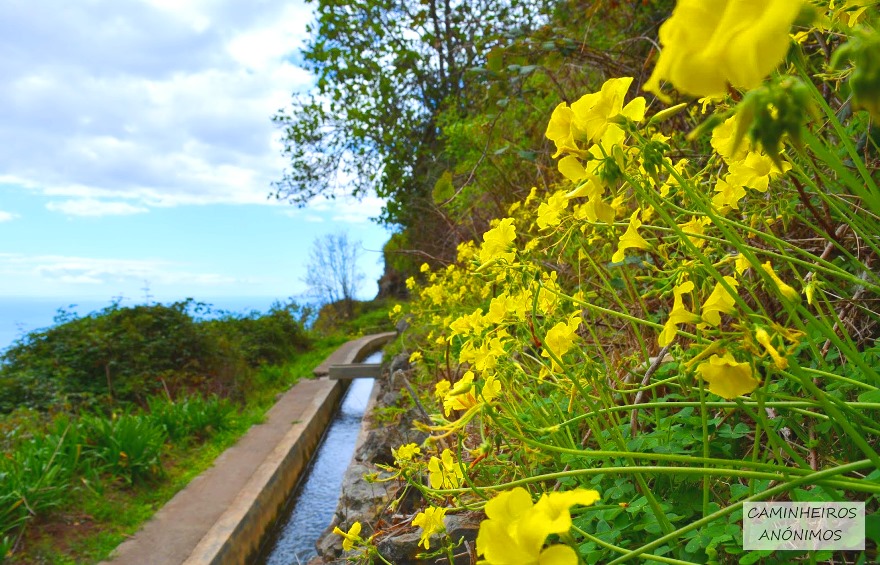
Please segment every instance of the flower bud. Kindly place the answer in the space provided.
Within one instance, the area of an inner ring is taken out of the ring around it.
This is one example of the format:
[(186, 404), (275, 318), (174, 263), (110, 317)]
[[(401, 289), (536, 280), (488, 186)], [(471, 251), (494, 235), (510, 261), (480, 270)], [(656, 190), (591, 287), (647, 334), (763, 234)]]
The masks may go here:
[(863, 109), (868, 111), (875, 120), (880, 120), (880, 34), (863, 26), (857, 30), (849, 41), (836, 50), (831, 63), (833, 68), (840, 68), (844, 59), (851, 61), (853, 68), (848, 83), (852, 93), (852, 105), (854, 109)]

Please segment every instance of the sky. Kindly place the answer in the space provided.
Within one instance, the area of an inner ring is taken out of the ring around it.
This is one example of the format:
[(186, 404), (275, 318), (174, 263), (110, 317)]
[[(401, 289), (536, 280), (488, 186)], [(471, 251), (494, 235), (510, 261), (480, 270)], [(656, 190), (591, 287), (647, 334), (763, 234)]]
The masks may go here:
[(390, 233), (370, 220), (379, 214), (382, 203), (378, 198), (323, 200), (303, 209), (268, 198), (272, 182), (280, 179), (286, 163), (281, 154), (281, 131), (270, 122), (273, 115), (287, 105), (293, 92), (308, 90), (314, 79), (296, 64), (312, 8), (299, 0), (3, 0), (0, 4), (0, 297), (175, 299), (253, 296), (285, 298), (307, 292), (303, 280), (313, 240), (342, 230), (364, 246), (360, 266), (365, 276), (359, 297), (372, 298), (382, 269), (381, 250)]

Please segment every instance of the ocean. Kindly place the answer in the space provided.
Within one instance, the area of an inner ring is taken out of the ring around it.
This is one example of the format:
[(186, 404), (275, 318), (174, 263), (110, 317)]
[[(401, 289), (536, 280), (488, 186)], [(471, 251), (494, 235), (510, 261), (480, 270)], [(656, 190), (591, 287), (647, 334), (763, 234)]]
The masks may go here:
[[(94, 298), (80, 299), (72, 298), (0, 297), (0, 354), (17, 340), (32, 331), (52, 327), (60, 310), (76, 313), (79, 317), (104, 309), (112, 304), (112, 299), (100, 300)], [(265, 313), (276, 300), (285, 303), (291, 299), (271, 297), (219, 297), (195, 300), (210, 305), (212, 309), (245, 314), (255, 310)], [(142, 300), (123, 299), (120, 303), (121, 307), (143, 304)], [(167, 304), (175, 301), (158, 301)], [(296, 300), (302, 304), (306, 303)]]

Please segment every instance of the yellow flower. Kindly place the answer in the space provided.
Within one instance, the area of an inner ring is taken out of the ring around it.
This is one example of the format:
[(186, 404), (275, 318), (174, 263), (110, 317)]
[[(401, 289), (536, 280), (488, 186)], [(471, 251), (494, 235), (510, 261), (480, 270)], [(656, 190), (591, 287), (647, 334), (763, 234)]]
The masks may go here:
[(448, 416), (452, 410), (466, 410), (476, 405), (477, 401), (473, 389), (473, 381), (475, 376), (472, 371), (467, 371), (462, 376), (448, 392), (443, 400), (445, 413)]
[(735, 182), (728, 174), (724, 179), (718, 179), (714, 189), (716, 193), (712, 199), (712, 203), (715, 208), (722, 213), (725, 213), (732, 209), (739, 209), (739, 202), (747, 193), (743, 186)]
[(504, 320), (508, 313), (514, 311), (516, 306), (512, 299), (510, 297), (506, 291), (500, 295), (492, 299), (487, 313), (485, 317), (488, 322), (495, 324), (499, 324)]
[(344, 538), (343, 543), (343, 550), (348, 551), (352, 550), (355, 544), (360, 542), (363, 540), (359, 537), (362, 527), (359, 521), (355, 521), (352, 525), (348, 532), (343, 532), (339, 527), (334, 527), (333, 533), (341, 536)]
[(819, 285), (815, 280), (810, 280), (804, 288), (804, 293), (807, 299), (808, 304), (811, 305), (813, 304), (815, 291)]
[(484, 341), (480, 348), (474, 351), (473, 358), (474, 366), (477, 371), (483, 372), (494, 369), (498, 358), (505, 355), (504, 342), (501, 336), (497, 336), (485, 341)]
[(423, 356), (421, 352), (419, 351), (415, 351), (410, 355), (409, 359), (409, 363), (414, 364), (422, 360)]
[(473, 241), (469, 241), (464, 243), (459, 244), (457, 248), (457, 260), (462, 263), (464, 263), (476, 257), (477, 255), (474, 243)]
[(744, 140), (737, 140), (736, 135), (739, 126), (737, 114), (726, 120), (720, 125), (713, 129), (710, 142), (712, 146), (728, 165), (745, 159), (748, 152), (748, 141)]
[[(677, 187), (679, 184), (679, 180), (674, 175), (670, 174), (659, 188), (659, 192), (660, 196), (665, 198), (669, 193), (672, 187)], [(688, 159), (681, 159), (673, 165), (673, 169), (682, 177), (686, 177), (686, 168), (688, 164)]]
[(710, 96), (724, 94), (729, 85), (749, 89), (758, 85), (784, 58), (790, 46), (789, 30), (802, 6), (801, 0), (679, 0), (670, 18), (659, 29), (659, 39), (663, 48), (652, 75), (645, 86), (645, 90), (660, 94), (660, 80), (669, 80), (679, 91), (696, 96)]
[(612, 262), (617, 263), (623, 261), (625, 257), (625, 250), (631, 248), (648, 249), (649, 245), (647, 241), (643, 239), (641, 235), (638, 234), (637, 229), (643, 224), (638, 218), (641, 209), (636, 209), (631, 216), (627, 230), (619, 239), (617, 251), (612, 255)]
[(489, 324), (482, 314), (482, 309), (478, 309), (470, 314), (463, 315), (451, 322), (449, 326), (454, 335), (460, 335), (465, 336), (474, 333), (480, 333)]
[[(731, 314), (735, 311), (735, 301), (733, 296), (724, 288), (720, 282), (716, 282), (714, 289), (703, 305), (701, 311), (701, 316), (704, 321), (714, 326), (720, 325), (720, 312)], [(727, 276), (723, 277), (731, 288), (736, 289), (738, 283), (733, 277)]]
[(534, 511), (543, 513), (547, 520), (549, 526), (554, 533), (568, 532), (572, 524), (569, 509), (575, 505), (589, 506), (600, 500), (600, 494), (594, 490), (577, 489), (570, 491), (544, 493), (534, 507)]
[[(551, 354), (559, 359), (572, 348), (575, 340), (577, 336), (576, 332), (580, 325), (581, 319), (581, 313), (575, 313), (570, 318), (568, 322), (560, 322), (550, 329), (546, 335), (544, 341), (544, 347), (542, 353), (543, 357), (552, 359)], [(554, 370), (560, 370), (554, 359), (553, 364)]]
[(765, 349), (774, 361), (775, 366), (782, 371), (788, 367), (788, 360), (782, 356), (778, 352), (771, 342), (771, 338), (766, 330), (762, 328), (758, 328), (755, 332), (755, 338)]
[(735, 269), (738, 274), (741, 275), (747, 270), (751, 268), (751, 264), (746, 256), (741, 253), (737, 255), (735, 262)]
[(590, 147), (588, 152), (592, 157), (585, 169), (574, 156), (568, 156), (559, 161), (558, 166), (560, 171), (571, 180), (576, 181), (587, 179), (573, 190), (566, 194), (567, 199), (587, 197), (589, 202), (580, 207), (576, 215), (580, 220), (585, 218), (591, 222), (599, 220), (609, 224), (613, 223), (615, 216), (615, 208), (601, 200), (606, 188), (605, 183), (602, 179), (601, 171), (607, 161), (614, 157), (605, 157), (615, 153), (621, 156), (623, 152), (614, 150), (621, 147), (625, 136), (624, 131), (615, 126), (608, 128), (599, 143)]
[(448, 380), (444, 379), (435, 385), (435, 390), (434, 394), (436, 398), (440, 398), (444, 397), (448, 393), (451, 388), (451, 384)]
[(800, 295), (795, 289), (781, 280), (775, 272), (770, 262), (768, 261), (761, 265), (764, 271), (768, 274), (775, 284), (782, 295), (789, 300), (793, 302), (800, 302)]
[(583, 179), (587, 178), (588, 174), (586, 170), (579, 160), (574, 155), (568, 155), (559, 160), (557, 166), (559, 171), (569, 180), (573, 182), (577, 182)]
[(541, 312), (547, 316), (554, 313), (560, 301), (558, 294), (562, 290), (557, 283), (558, 274), (555, 270), (550, 272), (549, 277), (545, 272), (542, 276), (542, 283), (544, 288), (540, 288), (538, 294), (538, 305)]
[[(699, 218), (693, 217), (690, 221), (679, 225), (678, 227), (687, 234), (692, 234), (696, 236), (703, 235), (705, 231), (705, 227), (712, 222), (708, 217)], [(706, 240), (700, 237), (696, 237), (688, 236), (688, 238), (696, 247), (700, 248), (705, 244)]]
[(420, 449), (414, 442), (401, 446), (396, 450), (392, 449), (392, 453), (396, 461), (410, 461), (417, 455), (422, 454)]
[(572, 124), (573, 112), (566, 102), (558, 104), (553, 112), (545, 134), (546, 137), (555, 143), (557, 150), (553, 157), (556, 158), (565, 151), (579, 151), (574, 139), (572, 128)]
[(561, 212), (564, 211), (568, 204), (568, 200), (563, 192), (559, 191), (549, 197), (546, 202), (542, 202), (537, 209), (538, 217), (536, 222), (539, 229), (545, 229), (559, 224), (560, 220), (559, 217)]
[(637, 122), (644, 120), (646, 103), (644, 97), (636, 97), (624, 107), (623, 103), (625, 95), (633, 80), (632, 76), (606, 80), (599, 92), (585, 95), (571, 105), (572, 121), (577, 131), (594, 143), (598, 143), (609, 127), (619, 127), (610, 121), (617, 116), (623, 116)]
[(729, 352), (722, 357), (715, 354), (696, 368), (703, 380), (709, 383), (708, 390), (717, 395), (729, 400), (751, 392), (761, 383), (752, 376), (752, 369), (750, 364), (737, 362)]
[(673, 307), (661, 333), (658, 338), (658, 343), (662, 348), (670, 344), (676, 336), (678, 324), (687, 323), (695, 323), (700, 320), (700, 317), (690, 311), (684, 306), (682, 296), (694, 290), (694, 285), (692, 281), (687, 281), (673, 288), (674, 301)]
[(455, 461), (451, 451), (445, 448), (439, 459), (432, 456), (428, 464), (429, 476), (429, 482), (432, 489), (452, 489), (457, 488), (461, 485), (463, 478), (463, 473), (459, 464)]
[(431, 506), (429, 506), (424, 512), (420, 512), (412, 521), (412, 525), (420, 527), (422, 531), (419, 544), (423, 546), (426, 550), (430, 550), (430, 543), (429, 538), (433, 535), (445, 532), (444, 520), (447, 509)]
[(494, 374), (486, 377), (486, 378), (480, 392), (480, 398), (482, 402), (491, 403), (494, 399), (498, 397), (501, 391), (501, 384)]
[(782, 168), (777, 167), (773, 159), (762, 151), (758, 152), (752, 151), (741, 161), (730, 165), (730, 182), (735, 185), (748, 187), (764, 193), (768, 188), (770, 179), (779, 175), (791, 169), (791, 164), (787, 162), (782, 162)]
[(513, 251), (508, 251), (516, 236), (516, 230), (513, 218), (505, 218), (499, 221), (497, 226), (486, 232), (483, 236), (484, 241), (481, 247), (479, 256), (480, 262), (484, 264), (497, 259), (512, 261), (514, 256)]
[(599, 499), (598, 492), (579, 489), (569, 492), (545, 494), (537, 504), (533, 503), (528, 492), (520, 486), (512, 490), (501, 493), (487, 503), (485, 509), (487, 517), (480, 525), (476, 543), (478, 555), (483, 555), (487, 565), (578, 565), (578, 556), (570, 547), (557, 544), (544, 548), (547, 535), (567, 533), (571, 527), (570, 507), (576, 504), (590, 505)]

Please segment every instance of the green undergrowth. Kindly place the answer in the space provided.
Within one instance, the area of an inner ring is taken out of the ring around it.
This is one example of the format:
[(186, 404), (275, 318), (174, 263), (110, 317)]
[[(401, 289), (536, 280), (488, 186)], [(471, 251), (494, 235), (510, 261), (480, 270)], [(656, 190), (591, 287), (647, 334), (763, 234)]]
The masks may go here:
[[(345, 341), (372, 332), (379, 315), (388, 321), (388, 306), (363, 305), (362, 317), (336, 324), (333, 331), (305, 330), (283, 313), (267, 321), (256, 314), (243, 318), (210, 322), (209, 332), (222, 332), (225, 353), (245, 350), (252, 358), (272, 358), (273, 362), (235, 363), (234, 372), (203, 375), (186, 366), (178, 374), (173, 366), (164, 370), (159, 390), (148, 395), (139, 391), (137, 399), (125, 401), (99, 389), (82, 394), (64, 381), (51, 384), (53, 396), (63, 391), (65, 402), (53, 405), (23, 405), (0, 416), (0, 443), (6, 456), (0, 459), (0, 563), (23, 564), (95, 563), (108, 557), (116, 546), (130, 536), (163, 505), (254, 425), (263, 421), (265, 414), (281, 394), (303, 378), (312, 378), (312, 370)], [(23, 342), (40, 346), (39, 339), (50, 342), (55, 352), (74, 348), (66, 339), (79, 334), (62, 326), (45, 339), (46, 331)], [(281, 344), (284, 332), (291, 330), (298, 342), (308, 344), (292, 353)], [(144, 337), (139, 325), (137, 344), (155, 350), (157, 345)], [(130, 367), (146, 361), (128, 351), (120, 359), (137, 360)], [(98, 314), (85, 323), (92, 328), (105, 323)], [(195, 326), (172, 311), (175, 324)], [(219, 367), (229, 364), (230, 354), (224, 359), (208, 361)], [(34, 358), (33, 349), (19, 352), (19, 359)], [(237, 385), (223, 387), (218, 395), (217, 379)], [(134, 370), (128, 382), (145, 382)], [(18, 362), (17, 370), (27, 372), (32, 365)], [(48, 365), (38, 359), (32, 366), (44, 368)], [(125, 381), (119, 379), (116, 391), (124, 390)], [(58, 373), (70, 369), (60, 365)], [(146, 373), (154, 368), (143, 364)], [(140, 312), (148, 317), (157, 312)], [(115, 307), (109, 314), (119, 316)]]

